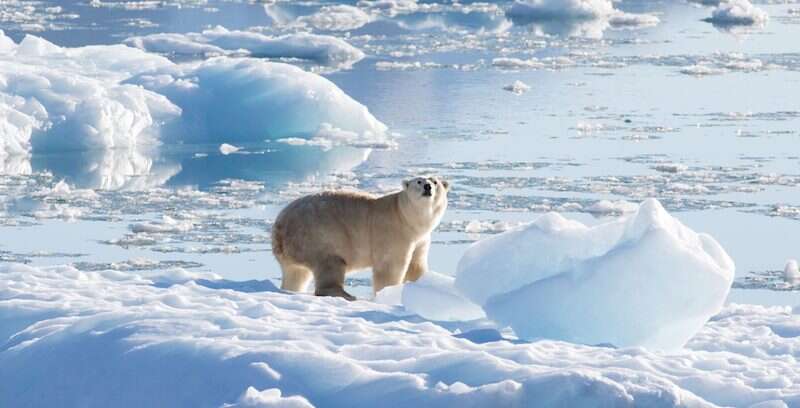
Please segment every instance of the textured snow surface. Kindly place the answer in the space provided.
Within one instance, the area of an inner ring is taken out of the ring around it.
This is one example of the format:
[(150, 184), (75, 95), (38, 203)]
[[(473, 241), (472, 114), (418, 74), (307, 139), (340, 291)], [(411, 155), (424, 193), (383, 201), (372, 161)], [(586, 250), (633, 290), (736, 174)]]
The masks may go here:
[(529, 225), (480, 241), (467, 250), (459, 263), (456, 286), (472, 300), (482, 305), (489, 318), (514, 328), (518, 335), (527, 338), (551, 338), (587, 344), (612, 344), (616, 346), (643, 346), (668, 349), (680, 348), (713, 315), (719, 311), (729, 291), (734, 275), (734, 263), (721, 247), (711, 236), (696, 233), (668, 214), (658, 201), (651, 199), (643, 202), (634, 213), (606, 223), (591, 227), (566, 219), (555, 213), (546, 214)]
[(289, 137), (307, 138), (331, 128), (350, 134), (359, 144), (384, 143), (386, 126), (373, 117), (365, 107), (351, 98), (329, 80), (291, 65), (254, 59), (221, 57), (198, 63), (176, 64), (160, 56), (121, 45), (72, 48), (60, 47), (34, 36), (26, 36), (18, 45), (0, 32), (0, 156), (25, 155), (31, 152), (43, 152), (100, 149), (131, 149), (164, 141), (169, 142), (265, 140)]
[(120, 271), (81, 272), (70, 267), (39, 268), (14, 264), (0, 265), (0, 406), (189, 406), (193, 407), (242, 406), (486, 406), (746, 406), (766, 401), (782, 400), (791, 407), (800, 404), (800, 374), (796, 363), (800, 352), (800, 317), (789, 309), (735, 304), (722, 310), (682, 350), (669, 354), (638, 348), (617, 349), (546, 340), (530, 343), (517, 341), (483, 323), (436, 323), (410, 314), (404, 309), (366, 301), (354, 302), (272, 291), (249, 293), (217, 288), (236, 287), (235, 282), (186, 279), (192, 274), (185, 271), (147, 279)]

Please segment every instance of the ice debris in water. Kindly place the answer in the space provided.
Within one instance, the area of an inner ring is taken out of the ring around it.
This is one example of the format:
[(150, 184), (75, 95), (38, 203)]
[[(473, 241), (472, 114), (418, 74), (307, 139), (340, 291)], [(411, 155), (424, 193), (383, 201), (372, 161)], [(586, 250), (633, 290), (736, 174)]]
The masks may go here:
[(124, 41), (128, 45), (148, 51), (167, 54), (214, 55), (241, 54), (265, 58), (295, 58), (313, 61), (319, 64), (332, 66), (336, 68), (347, 68), (364, 58), (364, 53), (340, 38), (330, 36), (305, 33), (297, 33), (274, 37), (251, 31), (232, 31), (220, 26), (197, 33), (162, 33), (133, 37)]
[(219, 150), (221, 154), (226, 155), (228, 155), (239, 151), (240, 147), (225, 143), (224, 143), (219, 146)]
[(634, 214), (592, 227), (568, 220), (555, 213), (545, 214), (526, 227), (484, 239), (470, 247), (459, 262), (456, 285), (468, 298), (482, 306), (490, 319), (512, 327), (519, 336), (526, 338), (552, 338), (587, 344), (612, 344), (619, 347), (642, 346), (669, 349), (681, 348), (722, 306), (730, 288), (734, 273), (734, 262), (710, 235), (696, 233), (668, 214), (658, 201), (650, 199), (643, 202)]
[(791, 259), (786, 264), (784, 270), (784, 279), (788, 282), (795, 282), (800, 281), (800, 269), (798, 268), (798, 264), (797, 260)]
[(769, 18), (768, 14), (761, 9), (756, 7), (748, 0), (725, 0), (719, 4), (716, 9), (714, 9), (710, 18), (704, 20), (717, 25), (725, 26), (730, 25), (764, 25)]
[(503, 89), (507, 91), (511, 92), (517, 95), (520, 95), (530, 90), (530, 86), (521, 81), (517, 80), (511, 84), (503, 86)]

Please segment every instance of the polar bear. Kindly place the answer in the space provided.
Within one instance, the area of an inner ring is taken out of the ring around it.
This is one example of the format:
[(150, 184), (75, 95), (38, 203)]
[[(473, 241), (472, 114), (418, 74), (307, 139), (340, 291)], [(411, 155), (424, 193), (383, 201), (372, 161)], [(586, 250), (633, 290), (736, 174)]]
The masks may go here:
[(386, 287), (406, 281), (415, 281), (426, 272), (431, 233), (439, 223), (447, 207), (448, 182), (435, 177), (417, 177), (403, 182), (403, 190), (379, 197), (357, 192), (324, 192), (303, 197), (292, 202), (280, 212), (272, 228), (272, 249), (282, 269), (282, 290), (302, 291), (313, 276), (315, 283), (315, 294), (319, 296), (337, 296), (352, 300), (356, 299), (344, 290), (345, 274), (352, 271), (373, 267), (373, 289), (375, 293)]

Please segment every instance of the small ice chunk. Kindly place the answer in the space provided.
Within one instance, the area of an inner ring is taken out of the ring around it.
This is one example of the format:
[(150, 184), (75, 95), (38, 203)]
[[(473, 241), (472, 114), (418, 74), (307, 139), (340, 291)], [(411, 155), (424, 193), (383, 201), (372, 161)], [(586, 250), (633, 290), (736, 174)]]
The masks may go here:
[(517, 95), (520, 95), (530, 90), (532, 88), (524, 82), (517, 80), (511, 84), (504, 86), (503, 89), (504, 90), (511, 92)]
[(219, 146), (219, 150), (221, 154), (226, 155), (240, 151), (240, 147), (225, 143), (224, 143)]
[(518, 336), (525, 338), (549, 338), (587, 344), (612, 344), (619, 347), (645, 346), (661, 349), (681, 348), (723, 305), (733, 281), (734, 263), (721, 246), (709, 235), (696, 233), (668, 214), (658, 201), (650, 199), (643, 202), (634, 213), (609, 222), (590, 227), (576, 221), (568, 220), (555, 213), (546, 214), (527, 226), (482, 240), (470, 247), (459, 262), (455, 286), (471, 300), (481, 305), (489, 318), (512, 327)]
[(800, 269), (798, 268), (798, 264), (797, 260), (791, 259), (787, 261), (784, 270), (784, 278), (786, 282), (795, 282), (800, 280)]
[(308, 400), (301, 396), (297, 396), (283, 397), (280, 389), (275, 388), (259, 391), (252, 387), (248, 387), (235, 404), (225, 404), (221, 408), (313, 408), (313, 406)]
[(376, 295), (376, 302), (386, 304), (400, 304), (408, 310), (429, 320), (444, 321), (463, 321), (479, 319), (486, 316), (481, 307), (467, 299), (454, 287), (455, 278), (428, 270), (418, 281), (385, 288)]

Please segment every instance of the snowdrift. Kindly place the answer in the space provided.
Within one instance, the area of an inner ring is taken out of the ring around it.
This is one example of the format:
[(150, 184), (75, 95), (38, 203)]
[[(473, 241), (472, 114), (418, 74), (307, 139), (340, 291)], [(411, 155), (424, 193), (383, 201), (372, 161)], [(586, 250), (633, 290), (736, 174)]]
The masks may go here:
[(556, 341), (520, 342), (505, 339), (500, 333), (483, 325), (433, 323), (394, 307), (363, 301), (349, 303), (342, 300), (276, 292), (273, 285), (261, 285), (268, 291), (249, 293), (234, 290), (237, 282), (193, 280), (187, 271), (149, 278), (118, 271), (82, 272), (67, 266), (40, 268), (7, 263), (0, 267), (0, 406), (218, 407), (284, 403), (288, 406), (361, 407), (455, 406), (474, 407), (519, 406), (624, 406), (679, 407), (747, 406), (772, 400), (775, 406), (800, 405), (800, 376), (795, 365), (800, 352), (800, 317), (787, 308), (732, 306), (725, 309), (677, 354), (663, 354), (639, 348), (625, 349), (586, 346)]
[(163, 57), (121, 45), (71, 48), (59, 47), (40, 38), (28, 35), (17, 45), (0, 31), (0, 133), (0, 156), (23, 155), (33, 152), (80, 151), (95, 149), (132, 149), (165, 141), (176, 143), (258, 141), (290, 137), (313, 138), (318, 132), (333, 129), (348, 133), (354, 142), (364, 145), (373, 140), (384, 141), (386, 126), (373, 117), (364, 106), (354, 100), (325, 78), (290, 65), (254, 59), (220, 57), (199, 63), (176, 64)]
[(708, 235), (695, 233), (667, 213), (657, 200), (644, 201), (635, 213), (607, 223), (591, 227), (566, 219), (555, 213), (546, 214), (527, 226), (480, 241), (467, 250), (459, 263), (455, 284), (469, 298), (482, 306), (489, 318), (513, 328), (518, 335), (527, 338), (551, 338), (586, 344), (612, 344), (619, 347), (638, 346), (665, 349), (679, 349), (721, 308), (731, 286), (734, 274), (734, 263), (717, 242)]

